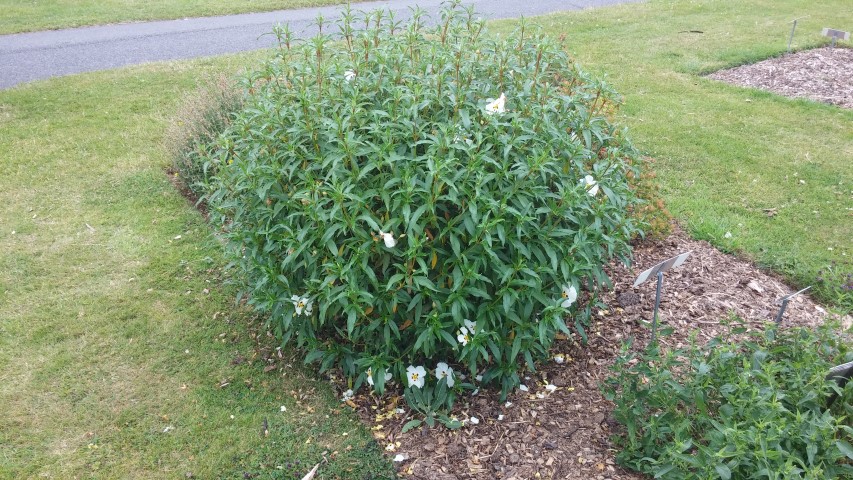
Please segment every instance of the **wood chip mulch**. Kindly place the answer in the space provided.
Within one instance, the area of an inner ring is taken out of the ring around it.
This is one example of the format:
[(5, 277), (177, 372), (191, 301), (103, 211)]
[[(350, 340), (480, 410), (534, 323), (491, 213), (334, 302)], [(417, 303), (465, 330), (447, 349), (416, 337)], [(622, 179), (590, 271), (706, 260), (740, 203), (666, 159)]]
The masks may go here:
[[(599, 386), (607, 376), (623, 341), (633, 336), (637, 347), (646, 345), (650, 337), (647, 320), (651, 320), (656, 286), (653, 279), (634, 289), (631, 284), (641, 271), (680, 252), (693, 251), (688, 261), (665, 275), (660, 317), (663, 325), (673, 327), (676, 332), (663, 341), (673, 347), (685, 343), (691, 330), (699, 329), (699, 342), (709, 339), (727, 328), (719, 322), (733, 315), (739, 316), (747, 328), (758, 329), (778, 313), (777, 299), (793, 290), (748, 262), (719, 252), (706, 242), (693, 240), (678, 230), (664, 241), (646, 242), (635, 248), (635, 267), (610, 266), (614, 289), (601, 297), (609, 308), (595, 311), (586, 346), (569, 339), (558, 341), (552, 353), (565, 355), (565, 363), (550, 362), (522, 380), (529, 390), (511, 392), (507, 403), (500, 402), (497, 392), (480, 391), (477, 395), (457, 399), (454, 415), (469, 422), (455, 432), (442, 427), (415, 429), (402, 434), (402, 426), (413, 417), (405, 407), (405, 402), (391, 392), (378, 399), (360, 390), (354, 399), (356, 410), (390, 458), (394, 460), (401, 478), (444, 480), (481, 479), (644, 479), (648, 477), (621, 468), (615, 463), (615, 450), (610, 438), (618, 428), (611, 416), (612, 404), (604, 399)], [(804, 294), (790, 303), (782, 324), (814, 326), (826, 320), (828, 313)], [(558, 388), (550, 394), (544, 387), (550, 383)], [(841, 320), (849, 327), (850, 317)]]
[(757, 63), (715, 72), (707, 77), (737, 85), (767, 90), (789, 97), (805, 98), (846, 108), (853, 108), (853, 49), (836, 46), (836, 48), (826, 47), (802, 51), (768, 59)]

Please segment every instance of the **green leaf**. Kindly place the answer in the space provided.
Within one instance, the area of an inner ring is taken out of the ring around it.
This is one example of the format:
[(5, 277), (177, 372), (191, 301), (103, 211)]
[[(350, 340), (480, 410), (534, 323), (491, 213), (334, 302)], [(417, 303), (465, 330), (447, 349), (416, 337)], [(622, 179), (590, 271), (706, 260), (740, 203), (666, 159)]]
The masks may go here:
[(420, 427), (423, 424), (422, 420), (417, 419), (413, 419), (404, 424), (402, 428), (402, 433), (405, 433), (414, 428)]
[(357, 312), (354, 307), (350, 307), (347, 311), (347, 333), (351, 336), (353, 332), (357, 319)]
[(729, 468), (724, 464), (719, 464), (715, 466), (715, 469), (720, 476), (721, 480), (730, 480), (731, 478), (731, 472)]
[(847, 441), (839, 439), (835, 443), (835, 444), (841, 452), (843, 454), (849, 459), (853, 460), (853, 447)]
[(655, 470), (654, 473), (654, 478), (661, 478), (674, 469), (676, 467), (673, 465), (669, 464)]

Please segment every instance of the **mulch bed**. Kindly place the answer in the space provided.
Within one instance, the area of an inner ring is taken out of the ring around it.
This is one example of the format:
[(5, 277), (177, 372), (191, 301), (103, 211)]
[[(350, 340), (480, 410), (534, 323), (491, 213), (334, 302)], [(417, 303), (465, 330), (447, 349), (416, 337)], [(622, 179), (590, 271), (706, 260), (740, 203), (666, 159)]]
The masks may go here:
[[(719, 322), (736, 314), (749, 329), (759, 329), (778, 313), (777, 298), (793, 291), (774, 276), (760, 271), (750, 263), (720, 252), (706, 242), (693, 240), (678, 230), (664, 241), (642, 243), (635, 248), (635, 267), (610, 266), (614, 289), (601, 297), (610, 308), (595, 312), (586, 347), (569, 339), (558, 341), (552, 353), (566, 355), (564, 364), (549, 363), (523, 379), (529, 390), (511, 392), (507, 403), (500, 402), (498, 393), (481, 391), (477, 395), (458, 399), (453, 413), (461, 420), (476, 417), (478, 424), (469, 423), (454, 432), (443, 427), (415, 429), (402, 434), (402, 426), (413, 417), (405, 408), (405, 402), (392, 392), (378, 398), (359, 391), (354, 399), (356, 410), (397, 465), (401, 478), (442, 480), (481, 479), (643, 479), (648, 477), (619, 468), (615, 461), (615, 449), (609, 438), (618, 428), (611, 416), (612, 404), (605, 400), (599, 389), (624, 340), (634, 336), (636, 346), (644, 346), (649, 340), (655, 289), (654, 279), (635, 289), (631, 285), (641, 270), (682, 252), (693, 251), (687, 262), (666, 274), (660, 316), (663, 325), (674, 328), (674, 334), (661, 340), (671, 346), (685, 345), (690, 332), (698, 329), (699, 342), (709, 339), (728, 328)], [(782, 324), (812, 326), (822, 323), (828, 314), (805, 294), (790, 303)], [(559, 388), (549, 394), (543, 386), (550, 383)]]
[(757, 63), (715, 72), (707, 77), (737, 85), (767, 90), (789, 97), (806, 98), (846, 108), (853, 108), (853, 49), (837, 47), (826, 47), (802, 51), (768, 59)]

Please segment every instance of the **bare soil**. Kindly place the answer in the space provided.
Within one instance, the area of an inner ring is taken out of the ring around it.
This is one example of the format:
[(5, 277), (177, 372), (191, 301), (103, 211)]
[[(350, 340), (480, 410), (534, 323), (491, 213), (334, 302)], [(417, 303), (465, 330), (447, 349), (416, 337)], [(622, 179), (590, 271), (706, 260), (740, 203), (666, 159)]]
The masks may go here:
[[(774, 276), (758, 270), (753, 264), (720, 252), (704, 241), (694, 241), (678, 229), (666, 241), (640, 243), (635, 250), (635, 267), (610, 265), (614, 288), (600, 298), (610, 307), (595, 311), (587, 346), (572, 338), (557, 341), (552, 354), (565, 354), (565, 363), (550, 362), (523, 380), (529, 391), (516, 391), (509, 396), (508, 403), (500, 402), (498, 392), (484, 392), (458, 400), (454, 415), (470, 422), (455, 432), (442, 427), (416, 429), (402, 434), (402, 426), (413, 417), (405, 408), (405, 401), (393, 392), (379, 398), (358, 391), (352, 404), (391, 458), (404, 459), (395, 463), (403, 478), (444, 480), (479, 479), (644, 479), (648, 477), (620, 468), (615, 461), (615, 450), (610, 438), (619, 427), (611, 418), (612, 404), (605, 399), (599, 389), (626, 338), (634, 337), (637, 348), (649, 342), (655, 292), (654, 279), (633, 289), (632, 283), (642, 270), (680, 253), (692, 251), (686, 263), (666, 273), (660, 315), (663, 326), (674, 327), (675, 333), (662, 341), (674, 347), (686, 342), (690, 332), (697, 329), (700, 342), (712, 338), (727, 328), (719, 322), (736, 314), (749, 329), (760, 329), (778, 313), (777, 299), (793, 291)], [(814, 326), (826, 320), (828, 313), (804, 294), (789, 303), (782, 325)], [(543, 387), (549, 383), (559, 387), (551, 394)]]
[(740, 86), (757, 88), (774, 92), (788, 97), (805, 98), (846, 108), (853, 108), (853, 49), (837, 47), (826, 47), (802, 51), (768, 59), (754, 64), (746, 65), (716, 72), (707, 77)]

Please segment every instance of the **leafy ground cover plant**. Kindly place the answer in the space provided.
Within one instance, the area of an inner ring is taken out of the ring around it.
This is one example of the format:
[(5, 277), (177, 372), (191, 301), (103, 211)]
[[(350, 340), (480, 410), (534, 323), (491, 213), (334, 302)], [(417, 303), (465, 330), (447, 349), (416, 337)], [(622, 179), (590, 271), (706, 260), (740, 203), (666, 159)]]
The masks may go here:
[[(405, 25), (381, 10), (359, 16), (347, 11), (334, 27), (319, 19), (321, 35), (298, 43), (286, 27), (280, 27), (278, 55), (247, 78), (248, 102), (206, 163), (218, 173), (208, 195), (236, 263), (246, 275), (250, 303), (268, 314), (271, 327), (284, 341), (308, 349), (307, 361), (317, 361), (324, 370), (338, 365), (358, 389), (365, 381), (379, 392), (394, 378), (410, 389), (431, 389), (443, 384), (452, 392), (486, 383), (499, 384), (504, 393), (517, 384), (520, 365), (530, 368), (545, 354), (558, 331), (583, 335), (589, 311), (578, 307), (578, 296), (609, 282), (603, 268), (611, 257), (629, 260), (629, 240), (641, 232), (628, 212), (638, 203), (627, 174), (638, 175), (641, 160), (620, 129), (608, 120), (619, 99), (606, 84), (587, 75), (564, 53), (557, 42), (524, 27), (504, 41), (486, 38), (483, 22), (455, 4), (444, 11), (437, 27), (428, 29), (418, 10)], [(424, 412), (452, 403), (453, 394), (423, 392), (416, 401)]]
[[(773, 326), (762, 332), (753, 332), (744, 342), (734, 342), (727, 338), (716, 338), (705, 346), (692, 345), (682, 350), (665, 350), (654, 342), (638, 354), (624, 352), (614, 366), (615, 375), (607, 380), (605, 395), (615, 402), (614, 416), (625, 428), (624, 435), (615, 438), (622, 450), (616, 458), (625, 466), (663, 479), (811, 479), (850, 478), (853, 473), (853, 429), (850, 425), (852, 387), (841, 388), (826, 378), (831, 366), (853, 360), (853, 353), (825, 326), (816, 331), (803, 328), (781, 330)], [(843, 396), (827, 409), (828, 400), (835, 392)], [(734, 329), (733, 333), (743, 333), (743, 329)]]

